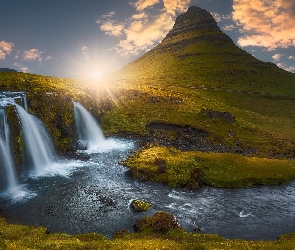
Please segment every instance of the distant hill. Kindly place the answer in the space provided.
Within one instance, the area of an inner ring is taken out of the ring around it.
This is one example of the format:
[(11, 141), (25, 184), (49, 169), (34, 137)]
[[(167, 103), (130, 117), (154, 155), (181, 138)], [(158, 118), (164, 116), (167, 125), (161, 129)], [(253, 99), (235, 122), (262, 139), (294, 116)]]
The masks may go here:
[(168, 84), (178, 84), (184, 86), (206, 87), (239, 90), (254, 91), (283, 94), (295, 94), (295, 74), (291, 73), (279, 68), (274, 63), (264, 62), (257, 59), (234, 44), (230, 37), (221, 31), (211, 14), (205, 10), (194, 6), (189, 8), (186, 12), (177, 17), (176, 21), (173, 28), (167, 35), (162, 42), (141, 57), (122, 68), (118, 73), (120, 77), (130, 79), (145, 79), (150, 82), (154, 80), (161, 81)]
[(17, 72), (17, 70), (8, 68), (0, 68), (0, 72)]

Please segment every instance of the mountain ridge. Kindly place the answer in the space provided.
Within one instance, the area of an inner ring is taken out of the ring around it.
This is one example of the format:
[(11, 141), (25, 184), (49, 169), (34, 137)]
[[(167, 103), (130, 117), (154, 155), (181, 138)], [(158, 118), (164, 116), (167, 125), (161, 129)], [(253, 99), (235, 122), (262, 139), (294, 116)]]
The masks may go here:
[(288, 72), (274, 64), (270, 62), (264, 62), (259, 60), (234, 44), (233, 40), (218, 27), (217, 23), (211, 14), (205, 10), (195, 6), (190, 6), (188, 10), (176, 18), (175, 24), (171, 30), (161, 42), (151, 50), (132, 62), (126, 65), (114, 75), (120, 78), (126, 78), (135, 82), (138, 78), (140, 83), (145, 79), (148, 81), (165, 81), (170, 84), (175, 84), (185, 86), (191, 85), (227, 89), (263, 92), (268, 92), (276, 94), (283, 94), (290, 93), (295, 94), (295, 74)]

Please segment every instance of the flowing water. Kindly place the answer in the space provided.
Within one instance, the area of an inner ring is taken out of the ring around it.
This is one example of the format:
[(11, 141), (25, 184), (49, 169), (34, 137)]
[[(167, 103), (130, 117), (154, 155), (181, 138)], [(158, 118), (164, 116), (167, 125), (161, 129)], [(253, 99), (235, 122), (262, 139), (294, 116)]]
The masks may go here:
[[(117, 163), (123, 159), (137, 147), (136, 141), (116, 140), (118, 146), (112, 150), (87, 151), (91, 157), (87, 162), (81, 162), (75, 167), (67, 166), (67, 171), (62, 172), (62, 166), (59, 174), (50, 177), (28, 178), (21, 181), (33, 192), (37, 194), (35, 197), (18, 202), (5, 199), (1, 200), (1, 207), (4, 212), (4, 216), (11, 222), (45, 226), (53, 232), (65, 232), (73, 234), (88, 232), (99, 232), (109, 237), (117, 230), (124, 228), (133, 231), (133, 225), (136, 219), (153, 214), (158, 211), (165, 210), (175, 215), (181, 226), (190, 231), (197, 227), (206, 233), (216, 233), (222, 236), (232, 238), (257, 239), (273, 239), (282, 234), (295, 231), (294, 219), (295, 215), (295, 181), (287, 185), (237, 189), (219, 189), (204, 187), (197, 191), (192, 192), (179, 189), (174, 189), (150, 182), (141, 183), (126, 175), (126, 168)], [(130, 202), (134, 199), (140, 199), (153, 203), (152, 208), (148, 212), (136, 213), (130, 207)]]
[[(192, 231), (196, 228), (200, 228), (203, 233), (215, 233), (228, 238), (261, 239), (274, 239), (282, 234), (295, 231), (295, 180), (287, 185), (237, 189), (220, 189), (204, 187), (197, 191), (192, 192), (179, 189), (173, 189), (159, 184), (148, 182), (142, 183), (135, 180), (127, 174), (127, 169), (118, 163), (138, 148), (137, 141), (122, 139), (105, 139), (97, 123), (87, 110), (79, 103), (73, 101), (76, 124), (78, 131), (78, 139), (88, 143), (88, 150), (81, 151), (80, 154), (87, 154), (90, 158), (86, 161), (63, 160), (57, 159), (51, 140), (41, 121), (29, 114), (24, 108), (17, 104), (17, 100), (26, 108), (26, 101), (21, 93), (11, 97), (9, 93), (4, 95), (5, 99), (0, 102), (1, 109), (8, 105), (15, 105), (21, 123), (25, 147), (23, 154), (25, 158), (24, 164), (30, 171), (25, 171), (17, 177), (14, 171), (13, 161), (10, 157), (6, 124), (4, 111), (0, 109), (0, 122), (1, 138), (0, 143), (1, 165), (1, 175), (7, 182), (6, 189), (13, 190), (14, 195), (0, 195), (0, 211), (8, 222), (32, 225), (42, 225), (46, 227), (52, 232), (64, 232), (73, 234), (91, 232), (98, 232), (110, 237), (116, 230), (127, 229), (133, 232), (133, 225), (136, 219), (153, 214), (158, 211), (165, 210), (176, 216), (181, 226), (188, 231)], [(152, 203), (152, 207), (148, 212), (136, 213), (130, 208), (130, 204), (133, 199), (140, 199)], [(2, 166), (8, 166), (8, 170)]]
[(88, 111), (78, 102), (73, 101), (74, 107), (74, 113), (76, 128), (77, 128), (78, 140), (87, 142), (89, 148), (94, 149), (100, 145), (104, 145), (106, 140), (97, 122), (96, 121)]
[(55, 161), (56, 161), (57, 155), (56, 153), (50, 137), (47, 132), (42, 122), (34, 116), (29, 114), (24, 108), (19, 105), (15, 104), (16, 110), (20, 120), (23, 133), (22, 132), (24, 143), (23, 162), (26, 167), (33, 171), (35, 175), (41, 175), (45, 172), (47, 167), (52, 166)]

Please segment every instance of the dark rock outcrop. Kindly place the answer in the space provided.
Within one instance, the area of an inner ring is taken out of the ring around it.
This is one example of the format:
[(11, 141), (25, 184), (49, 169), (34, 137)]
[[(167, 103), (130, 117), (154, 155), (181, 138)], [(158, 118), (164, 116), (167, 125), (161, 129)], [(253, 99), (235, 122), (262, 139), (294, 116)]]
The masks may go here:
[(232, 123), (235, 121), (235, 117), (229, 112), (224, 112), (212, 110), (211, 109), (209, 110), (204, 110), (203, 112), (206, 116), (210, 116), (209, 117), (214, 119), (217, 118), (223, 119), (225, 122)]

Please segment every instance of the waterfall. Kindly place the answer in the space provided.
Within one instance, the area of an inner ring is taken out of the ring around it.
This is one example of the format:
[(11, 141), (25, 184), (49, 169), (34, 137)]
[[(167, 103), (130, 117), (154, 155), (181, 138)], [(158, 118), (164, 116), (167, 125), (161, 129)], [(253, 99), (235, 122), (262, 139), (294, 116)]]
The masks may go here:
[(34, 116), (27, 113), (25, 109), (17, 104), (15, 104), (16, 109), (21, 125), (22, 129), (22, 133), (24, 144), (23, 160), (26, 166), (29, 166), (29, 169), (34, 171), (34, 174), (43, 174), (47, 167), (53, 164), (57, 156), (50, 137), (44, 127), (43, 123)]
[(17, 179), (14, 167), (14, 163), (12, 157), (11, 151), (9, 143), (9, 129), (7, 121), (6, 112), (4, 108), (0, 108), (0, 161), (1, 183), (1, 190), (5, 190), (3, 191), (9, 193), (14, 193), (17, 189), (19, 185)]
[(103, 134), (101, 129), (96, 121), (93, 117), (79, 102), (73, 101), (74, 107), (74, 117), (77, 130), (77, 134), (79, 142), (80, 141), (87, 142), (89, 150), (90, 149), (94, 149), (102, 145), (102, 143), (106, 142), (106, 140)]

